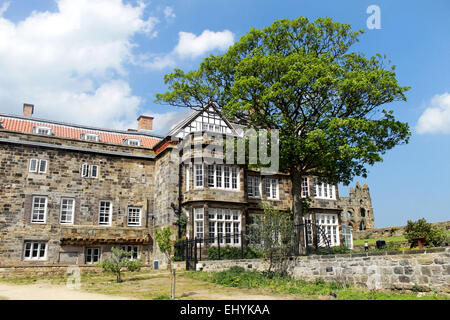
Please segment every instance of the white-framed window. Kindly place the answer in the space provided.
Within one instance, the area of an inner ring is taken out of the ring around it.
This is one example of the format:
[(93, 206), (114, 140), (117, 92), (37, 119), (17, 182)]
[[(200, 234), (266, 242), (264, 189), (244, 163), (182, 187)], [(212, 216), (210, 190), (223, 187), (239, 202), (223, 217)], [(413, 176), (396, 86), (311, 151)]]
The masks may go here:
[(112, 201), (105, 200), (101, 200), (99, 204), (99, 225), (105, 225), (109, 226), (111, 225), (112, 215)]
[(141, 146), (141, 140), (136, 138), (128, 138), (124, 140), (124, 144), (128, 145), (129, 146)]
[(48, 198), (44, 196), (33, 196), (32, 201), (32, 202), (31, 223), (46, 223), (47, 207)]
[(278, 179), (276, 178), (265, 178), (265, 189), (266, 195), (268, 199), (278, 199), (279, 190), (279, 186)]
[(247, 178), (248, 196), (251, 197), (260, 198), (261, 196), (261, 178), (258, 176), (248, 176)]
[(331, 246), (338, 246), (340, 243), (339, 234), (338, 219), (337, 214), (320, 214), (316, 215), (316, 224), (322, 227), (324, 230), (326, 234)]
[(301, 196), (304, 197), (308, 197), (309, 195), (309, 188), (308, 177), (304, 177), (302, 178), (301, 191)]
[(38, 166), (39, 160), (37, 159), (30, 159), (29, 168), (29, 172), (36, 172), (34, 173), (38, 172)]
[(207, 165), (207, 182), (209, 188), (226, 189), (237, 190), (238, 188), (238, 170), (236, 167), (232, 167), (223, 165)]
[(45, 260), (47, 255), (47, 243), (45, 242), (33, 241), (25, 241), (24, 244), (24, 252), (23, 256), (24, 260)]
[(85, 261), (86, 264), (94, 264), (98, 262), (99, 262), (100, 256), (100, 249), (98, 248), (86, 248)]
[(186, 166), (186, 191), (189, 191), (190, 187), (190, 167), (188, 166)]
[(132, 252), (132, 254), (130, 258), (131, 261), (134, 261), (138, 259), (139, 257), (139, 247), (135, 245), (125, 245), (127, 246), (122, 246), (121, 249), (127, 252)]
[(43, 159), (39, 160), (39, 168), (38, 172), (41, 173), (46, 173), (47, 171), (47, 160), (41, 160)]
[(61, 225), (62, 224), (72, 224), (74, 223), (75, 205), (75, 199), (71, 198), (61, 198), (60, 220)]
[(82, 164), (81, 172), (81, 176), (85, 178), (98, 178), (98, 165), (91, 165), (87, 163), (83, 163), (85, 164)]
[(40, 173), (46, 173), (47, 171), (47, 160), (39, 159), (30, 159), (29, 168), (29, 172)]
[(195, 232), (195, 236), (197, 239), (201, 239), (201, 242), (203, 242), (204, 234), (204, 208), (194, 208), (194, 218)]
[(98, 142), (99, 140), (99, 135), (94, 133), (82, 133), (81, 135), (81, 139), (85, 140), (90, 141)]
[(51, 127), (43, 126), (35, 126), (33, 129), (33, 133), (38, 134), (48, 135), (52, 135), (52, 129)]
[(128, 210), (128, 226), (141, 226), (141, 215), (142, 209), (139, 207), (129, 207)]
[(201, 164), (195, 164), (195, 188), (202, 188), (203, 186), (203, 180), (204, 182), (203, 175), (203, 165)]
[(233, 246), (234, 245), (240, 245), (241, 227), (241, 211), (236, 209), (214, 208), (208, 208), (209, 212), (208, 216), (209, 220), (208, 224), (209, 228), (209, 244), (217, 244), (219, 243)]
[(328, 199), (336, 200), (336, 195), (335, 186), (321, 181), (317, 178), (315, 176), (314, 181), (314, 186), (315, 198)]

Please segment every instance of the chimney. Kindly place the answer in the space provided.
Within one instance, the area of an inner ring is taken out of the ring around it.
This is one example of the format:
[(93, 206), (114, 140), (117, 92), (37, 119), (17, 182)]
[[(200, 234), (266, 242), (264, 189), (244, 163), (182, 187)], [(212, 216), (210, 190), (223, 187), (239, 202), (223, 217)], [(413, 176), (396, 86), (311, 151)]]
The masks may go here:
[(27, 117), (31, 117), (33, 115), (34, 111), (34, 106), (35, 105), (31, 104), (24, 103), (23, 108), (23, 115)]
[(142, 115), (137, 119), (138, 123), (138, 131), (145, 130), (152, 130), (153, 124), (153, 119), (155, 118), (148, 116)]

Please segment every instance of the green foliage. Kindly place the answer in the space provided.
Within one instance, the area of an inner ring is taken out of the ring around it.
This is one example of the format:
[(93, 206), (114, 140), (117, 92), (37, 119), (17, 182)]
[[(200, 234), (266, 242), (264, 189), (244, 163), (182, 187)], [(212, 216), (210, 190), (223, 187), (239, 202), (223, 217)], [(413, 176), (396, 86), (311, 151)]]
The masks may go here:
[(264, 257), (269, 263), (269, 272), (274, 271), (282, 274), (286, 272), (288, 258), (295, 245), (294, 236), (295, 230), (293, 217), (293, 213), (290, 211), (281, 211), (264, 205), (264, 215), (255, 216), (254, 224), (248, 226), (248, 234), (247, 239), (251, 245), (263, 252)]
[(174, 244), (174, 256), (173, 260), (176, 261), (182, 261), (184, 260), (185, 252), (185, 240), (183, 239), (178, 239)]
[(439, 227), (427, 222), (425, 218), (421, 218), (415, 222), (410, 220), (407, 221), (407, 225), (405, 229), (404, 234), (405, 238), (412, 244), (414, 238), (418, 238), (422, 237), (426, 239), (427, 242), (435, 246), (441, 245), (446, 239), (446, 232), (444, 227)]
[[(242, 259), (242, 252), (240, 247), (235, 247), (225, 246), (220, 248), (220, 259), (225, 260), (230, 259), (234, 260), (235, 259)], [(244, 249), (244, 259), (254, 259), (263, 257), (263, 252), (260, 250), (246, 246)], [(215, 246), (208, 249), (208, 260), (218, 260), (219, 258), (218, 252), (218, 248), (219, 247)]]
[(203, 60), (198, 69), (187, 72), (177, 69), (163, 77), (169, 91), (156, 95), (156, 102), (175, 106), (188, 107), (198, 110), (212, 100), (227, 118), (251, 128), (270, 128), (279, 130), (279, 158), (280, 170), (290, 173), (293, 181), (293, 207), (296, 223), (300, 223), (302, 212), (300, 180), (306, 174), (318, 176), (331, 183), (350, 183), (355, 176), (367, 177), (367, 166), (383, 161), (382, 154), (400, 144), (408, 143), (411, 134), (408, 124), (396, 120), (392, 111), (384, 109), (384, 105), (396, 101), (406, 101), (405, 93), (409, 88), (398, 84), (394, 70), (396, 66), (391, 66), (385, 55), (377, 54), (369, 58), (351, 48), (358, 42), (363, 31), (353, 31), (350, 25), (335, 22), (330, 18), (319, 18), (312, 23), (305, 16), (293, 20), (281, 19), (262, 29), (252, 28), (222, 55), (211, 55)]
[(111, 253), (110, 257), (105, 259), (98, 264), (98, 266), (102, 267), (104, 271), (115, 273), (117, 282), (121, 282), (121, 272), (125, 269), (131, 272), (139, 271), (142, 265), (143, 264), (141, 260), (131, 260), (132, 254), (133, 256), (133, 251), (129, 252), (114, 247), (111, 249)]
[(315, 251), (315, 254), (321, 255), (332, 254), (347, 254), (352, 252), (352, 250), (351, 250), (344, 245), (339, 245), (341, 246), (334, 246), (329, 248), (320, 248)]
[(311, 281), (299, 280), (273, 273), (269, 277), (268, 273), (264, 273), (255, 271), (247, 271), (241, 267), (233, 267), (228, 270), (220, 272), (193, 272), (186, 274), (190, 277), (199, 280), (210, 282), (227, 287), (231, 287), (268, 290), (273, 293), (286, 294), (294, 294), (309, 298), (316, 298), (320, 296), (329, 296), (331, 290), (337, 294), (337, 300), (417, 300), (421, 299), (434, 300), (448, 300), (448, 297), (437, 295), (436, 293), (428, 296), (419, 297), (415, 294), (398, 293), (363, 290), (352, 287), (347, 284), (343, 285), (337, 282), (327, 282), (321, 278)]

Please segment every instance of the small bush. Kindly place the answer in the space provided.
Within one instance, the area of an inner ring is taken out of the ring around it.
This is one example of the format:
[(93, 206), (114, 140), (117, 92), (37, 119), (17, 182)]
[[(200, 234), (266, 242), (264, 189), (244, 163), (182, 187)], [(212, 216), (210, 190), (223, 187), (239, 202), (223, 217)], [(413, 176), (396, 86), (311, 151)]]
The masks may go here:
[(424, 238), (428, 243), (433, 245), (438, 246), (445, 242), (446, 237), (446, 233), (443, 227), (436, 226), (431, 224), (427, 222), (425, 217), (414, 222), (410, 220), (407, 221), (407, 226), (406, 226), (404, 234), (409, 243), (413, 243), (413, 238)]
[[(220, 247), (220, 259), (225, 260), (231, 260), (242, 259), (242, 252), (240, 247), (234, 247), (226, 246), (224, 247)], [(243, 257), (245, 259), (249, 259), (262, 258), (263, 255), (261, 251), (250, 247), (245, 247)], [(208, 249), (208, 260), (218, 260), (219, 256), (218, 247), (215, 246)]]

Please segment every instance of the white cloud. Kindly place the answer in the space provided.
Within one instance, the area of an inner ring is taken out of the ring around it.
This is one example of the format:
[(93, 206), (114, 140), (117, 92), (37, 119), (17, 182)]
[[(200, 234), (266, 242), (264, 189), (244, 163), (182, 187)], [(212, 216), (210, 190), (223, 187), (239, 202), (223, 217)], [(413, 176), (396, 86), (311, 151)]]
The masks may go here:
[(171, 52), (167, 54), (162, 54), (144, 58), (142, 55), (138, 64), (150, 69), (155, 69), (160, 70), (168, 67), (172, 67), (181, 60), (197, 58), (215, 50), (224, 51), (234, 43), (234, 36), (231, 31), (227, 30), (216, 32), (205, 30), (198, 36), (192, 33), (184, 32), (179, 32), (179, 39), (177, 44)]
[(164, 13), (165, 19), (169, 21), (173, 20), (176, 16), (172, 7), (168, 6), (166, 7), (165, 7), (163, 11)]
[(430, 105), (422, 114), (419, 118), (416, 129), (419, 134), (434, 133), (441, 133), (450, 134), (450, 94), (449, 92), (439, 95), (435, 95), (431, 100)]
[(153, 128), (154, 131), (160, 134), (167, 134), (174, 126), (187, 117), (193, 110), (185, 109), (184, 108), (179, 111), (172, 111), (164, 113), (146, 113), (146, 115), (154, 117)]
[(177, 45), (174, 50), (177, 55), (183, 58), (196, 58), (206, 53), (217, 49), (223, 51), (233, 44), (234, 40), (234, 37), (232, 32), (228, 30), (225, 30), (221, 32), (215, 32), (208, 30), (204, 30), (202, 34), (198, 36), (192, 33), (184, 32), (179, 32), (179, 41)]
[(4, 2), (0, 8), (0, 17), (7, 11), (10, 5), (10, 2), (5, 2), (5, 4)]
[(158, 21), (155, 17), (144, 18), (145, 5), (141, 1), (136, 5), (126, 4), (121, 0), (56, 0), (57, 11), (33, 12), (25, 20), (15, 23), (1, 16), (8, 8), (8, 2), (1, 5), (0, 14), (0, 112), (18, 113), (23, 102), (34, 103), (36, 107), (36, 116), (85, 124), (104, 126), (110, 127), (114, 126), (123, 127), (132, 121), (136, 122), (136, 114), (142, 99), (133, 95), (127, 82), (121, 79), (126, 73), (125, 65), (133, 59), (133, 46), (132, 37), (140, 32), (151, 37), (154, 32), (154, 26)]

